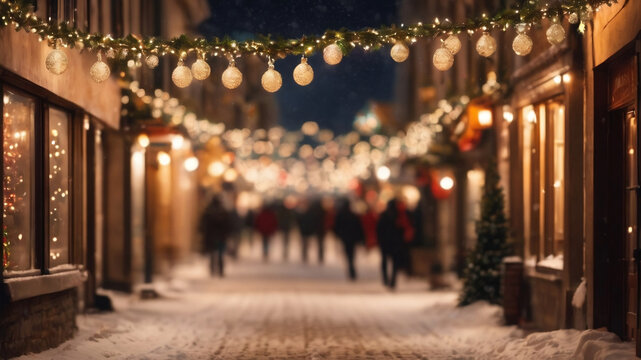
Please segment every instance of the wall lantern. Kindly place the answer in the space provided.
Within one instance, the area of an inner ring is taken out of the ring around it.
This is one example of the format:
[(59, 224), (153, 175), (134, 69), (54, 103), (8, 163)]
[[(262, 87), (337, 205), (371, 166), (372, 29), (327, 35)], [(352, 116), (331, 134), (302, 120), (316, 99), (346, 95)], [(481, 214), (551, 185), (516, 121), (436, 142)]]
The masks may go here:
[(150, 140), (148, 135), (144, 133), (140, 133), (142, 134), (138, 135), (137, 140), (136, 140), (139, 146), (140, 146), (143, 148), (147, 148), (150, 144)]
[(478, 122), (480, 127), (483, 128), (488, 128), (492, 126), (492, 114), (491, 110), (483, 109), (478, 112)]
[(475, 130), (482, 130), (490, 128), (493, 124), (493, 115), (490, 103), (487, 98), (478, 98), (471, 101), (467, 109), (467, 114), (470, 127)]

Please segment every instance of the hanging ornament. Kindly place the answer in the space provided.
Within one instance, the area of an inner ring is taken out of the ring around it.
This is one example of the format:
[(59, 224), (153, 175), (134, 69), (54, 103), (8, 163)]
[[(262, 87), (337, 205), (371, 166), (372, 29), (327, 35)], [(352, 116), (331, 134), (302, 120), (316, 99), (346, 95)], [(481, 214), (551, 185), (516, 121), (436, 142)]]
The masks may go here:
[(476, 44), (476, 49), (479, 54), (484, 57), (488, 57), (492, 55), (496, 50), (497, 45), (495, 40), (488, 32), (484, 32), (478, 40)]
[(176, 86), (180, 88), (184, 88), (190, 85), (193, 79), (191, 71), (188, 67), (185, 66), (184, 67), (182, 57), (179, 61), (177, 66), (172, 73), (172, 80)]
[(262, 75), (261, 82), (262, 85), (265, 90), (272, 93), (280, 89), (282, 85), (282, 79), (281, 75), (278, 71), (274, 70), (274, 61), (270, 58), (268, 61), (268, 70)]
[(102, 61), (102, 57), (100, 52), (98, 52), (98, 61), (93, 64), (90, 69), (90, 75), (93, 80), (98, 83), (101, 83), (108, 79), (110, 75), (110, 68), (106, 63)]
[(228, 89), (235, 89), (237, 88), (242, 84), (243, 76), (241, 72), (235, 65), (234, 59), (230, 57), (230, 61), (228, 66), (226, 70), (222, 74), (221, 79), (224, 86)]
[(115, 58), (116, 54), (115, 50), (112, 48), (108, 49), (108, 50), (106, 54), (107, 58), (113, 58), (111, 59)]
[(312, 82), (314, 74), (312, 67), (307, 63), (307, 59), (303, 56), (300, 64), (296, 66), (293, 73), (293, 77), (296, 83), (302, 86), (306, 86)]
[(341, 62), (343, 55), (341, 48), (335, 43), (333, 43), (324, 48), (323, 53), (323, 57), (325, 62), (330, 65), (335, 65)]
[(512, 46), (513, 50), (517, 55), (522, 56), (528, 55), (532, 51), (533, 42), (531, 38), (525, 33), (527, 29), (527, 24), (519, 24), (516, 26), (517, 34), (513, 41)]
[(562, 25), (558, 23), (558, 18), (553, 18), (553, 24), (547, 29), (546, 34), (547, 39), (550, 44), (555, 45), (560, 45), (565, 39), (565, 31)]
[(399, 63), (404, 61), (408, 58), (409, 54), (409, 49), (405, 43), (399, 41), (395, 43), (391, 49), (390, 54), (393, 60)]
[(457, 54), (460, 50), (462, 45), (460, 40), (457, 35), (452, 34), (445, 39), (443, 43), (443, 46), (453, 55)]
[(568, 16), (568, 22), (572, 24), (577, 24), (579, 21), (579, 16), (575, 11)]
[(591, 21), (593, 17), (593, 10), (592, 8), (588, 3), (585, 8), (582, 11), (580, 15), (580, 20), (585, 23)]
[(454, 57), (452, 53), (445, 47), (444, 43), (442, 43), (442, 47), (436, 50), (433, 56), (433, 61), (434, 65), (438, 70), (443, 71), (449, 70), (452, 66), (454, 62)]
[(153, 69), (157, 67), (159, 63), (159, 59), (157, 55), (153, 54), (151, 54), (145, 58), (145, 62), (147, 66), (151, 69)]
[(204, 80), (209, 77), (211, 70), (211, 69), (208, 63), (203, 59), (197, 59), (192, 65), (191, 67), (191, 71), (193, 75), (194, 78), (198, 80)]
[(66, 54), (61, 50), (57, 49), (57, 44), (52, 51), (47, 55), (45, 63), (47, 69), (52, 73), (56, 75), (59, 75), (65, 72), (68, 66), (68, 58)]

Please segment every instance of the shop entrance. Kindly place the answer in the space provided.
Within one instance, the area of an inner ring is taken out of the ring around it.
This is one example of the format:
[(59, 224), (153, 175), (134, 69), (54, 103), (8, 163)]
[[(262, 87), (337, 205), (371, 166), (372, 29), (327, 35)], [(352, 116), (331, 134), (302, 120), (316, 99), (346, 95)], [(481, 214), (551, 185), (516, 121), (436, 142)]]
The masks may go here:
[(639, 310), (639, 279), (638, 275), (640, 262), (639, 219), (639, 198), (641, 194), (641, 186), (639, 182), (639, 142), (637, 116), (637, 55), (629, 51), (626, 55), (621, 55), (599, 67), (595, 73), (595, 131), (594, 164), (594, 255), (594, 291), (595, 327), (605, 326), (625, 340), (636, 341), (639, 355), (639, 319), (637, 315)]

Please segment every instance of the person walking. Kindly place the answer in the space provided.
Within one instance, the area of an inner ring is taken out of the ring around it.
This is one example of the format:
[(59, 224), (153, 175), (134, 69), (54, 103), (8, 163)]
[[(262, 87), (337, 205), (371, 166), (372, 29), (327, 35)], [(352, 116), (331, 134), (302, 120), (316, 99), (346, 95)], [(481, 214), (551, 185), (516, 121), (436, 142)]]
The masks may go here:
[(355, 249), (357, 244), (364, 242), (364, 230), (359, 216), (352, 211), (349, 200), (345, 199), (341, 205), (335, 217), (334, 228), (334, 232), (341, 241), (342, 242), (348, 266), (348, 275), (350, 280), (355, 281), (357, 276), (354, 262), (355, 258)]
[(221, 277), (224, 276), (224, 257), (227, 239), (232, 230), (231, 225), (231, 215), (225, 210), (219, 197), (214, 196), (201, 217), (199, 228), (203, 235), (204, 247), (205, 252), (209, 254), (210, 258), (210, 273), (213, 277), (217, 271)]
[[(414, 237), (414, 232), (406, 206), (401, 200), (393, 199), (388, 202), (385, 210), (381, 214), (377, 226), (377, 235), (381, 253), (381, 262), (382, 278), (384, 285), (395, 290), (397, 274), (402, 265), (403, 257), (403, 252), (405, 248), (405, 244), (411, 242)], [(392, 268), (390, 273), (389, 266), (390, 262)]]
[(271, 208), (271, 206), (264, 206), (259, 212), (256, 216), (254, 220), (254, 227), (259, 234), (261, 235), (263, 248), (263, 260), (266, 261), (268, 260), (269, 252), (269, 243), (272, 237), (278, 229), (278, 223), (277, 218), (275, 212)]
[(325, 223), (324, 212), (322, 207), (320, 201), (315, 201), (310, 203), (310, 199), (306, 199), (300, 203), (298, 214), (298, 223), (301, 236), (301, 248), (302, 254), (301, 258), (304, 263), (308, 263), (308, 252), (310, 240), (312, 237), (316, 237), (318, 244), (318, 257), (319, 263), (323, 263), (324, 257), (324, 229)]
[(276, 208), (276, 215), (279, 229), (282, 234), (283, 238), (283, 259), (288, 261), (289, 253), (290, 233), (296, 222), (294, 211), (292, 209), (293, 205), (286, 200), (279, 203)]

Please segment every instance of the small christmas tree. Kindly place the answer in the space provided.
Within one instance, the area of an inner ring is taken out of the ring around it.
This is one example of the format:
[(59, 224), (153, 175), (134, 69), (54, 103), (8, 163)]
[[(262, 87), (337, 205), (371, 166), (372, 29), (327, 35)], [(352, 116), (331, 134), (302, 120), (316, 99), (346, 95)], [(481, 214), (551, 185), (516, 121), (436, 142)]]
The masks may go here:
[(476, 224), (477, 242), (473, 251), (469, 254), (464, 272), (464, 284), (460, 300), (460, 306), (467, 305), (479, 300), (484, 300), (495, 304), (500, 302), (500, 270), (502, 259), (508, 255), (509, 248), (507, 242), (508, 226), (504, 211), (504, 197), (503, 190), (499, 183), (500, 179), (495, 161), (491, 161), (486, 173), (483, 197), (481, 203), (481, 218)]

